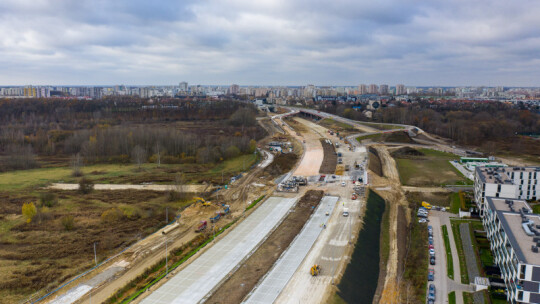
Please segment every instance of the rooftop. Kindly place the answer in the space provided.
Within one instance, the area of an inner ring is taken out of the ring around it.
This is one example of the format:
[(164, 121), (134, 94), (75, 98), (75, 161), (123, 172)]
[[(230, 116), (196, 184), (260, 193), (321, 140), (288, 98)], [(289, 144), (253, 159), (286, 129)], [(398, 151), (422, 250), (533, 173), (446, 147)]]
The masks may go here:
[[(512, 246), (519, 260), (528, 264), (540, 265), (540, 252), (532, 252), (532, 246), (535, 245), (534, 238), (540, 238), (540, 214), (532, 214), (532, 209), (524, 200), (487, 197), (486, 200), (492, 210), (496, 210), (497, 215)], [(525, 220), (529, 222), (529, 234), (525, 232), (523, 225)], [(538, 235), (534, 234), (535, 230)]]
[(511, 177), (512, 172), (518, 173), (523, 172), (540, 172), (540, 167), (476, 167), (476, 171), (480, 179), (485, 183), (509, 184), (513, 184)]

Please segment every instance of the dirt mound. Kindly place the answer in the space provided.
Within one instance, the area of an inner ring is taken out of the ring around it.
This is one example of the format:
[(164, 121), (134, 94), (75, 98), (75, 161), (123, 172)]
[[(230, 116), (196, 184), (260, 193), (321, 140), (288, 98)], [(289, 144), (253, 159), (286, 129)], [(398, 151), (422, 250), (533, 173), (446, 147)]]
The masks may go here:
[(400, 132), (394, 132), (387, 134), (386, 133), (383, 137), (383, 141), (386, 142), (408, 143), (412, 143), (414, 142), (409, 135), (408, 132), (402, 131), (398, 131)]
[(288, 153), (284, 154), (281, 154), (275, 157), (273, 162), (265, 169), (265, 173), (268, 173), (274, 176), (278, 176), (290, 171), (294, 166), (298, 160), (298, 156), (293, 153)]
[(368, 168), (376, 174), (382, 177), (383, 175), (382, 165), (378, 153), (376, 149), (372, 147), (369, 147), (368, 154)]
[(426, 154), (422, 153), (422, 152), (410, 147), (403, 147), (391, 153), (391, 156), (395, 158), (405, 158), (411, 156), (423, 156)]
[(323, 174), (334, 174), (335, 170), (336, 170), (337, 160), (337, 154), (336, 154), (334, 146), (331, 144), (327, 143), (325, 139), (320, 139), (320, 140), (322, 144), (324, 156), (322, 164), (320, 168), (319, 172)]

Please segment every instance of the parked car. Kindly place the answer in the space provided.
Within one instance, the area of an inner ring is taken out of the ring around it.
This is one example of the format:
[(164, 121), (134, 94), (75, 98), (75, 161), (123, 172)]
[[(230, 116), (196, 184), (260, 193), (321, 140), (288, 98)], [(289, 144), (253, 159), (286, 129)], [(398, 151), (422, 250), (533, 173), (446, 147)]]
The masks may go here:
[(434, 256), (435, 254), (435, 250), (433, 249), (429, 249), (429, 252), (430, 256)]
[(429, 244), (429, 249), (434, 249), (434, 245), (433, 244)]
[(420, 218), (418, 221), (418, 223), (426, 223), (429, 221), (425, 218)]
[(431, 257), (430, 258), (430, 263), (431, 265), (435, 265), (435, 257), (433, 256)]
[(435, 286), (434, 284), (430, 284), (429, 286), (428, 299), (431, 300), (435, 301)]
[(434, 269), (429, 269), (428, 272), (428, 281), (434, 281)]
[(433, 245), (433, 239), (429, 239), (429, 241), (428, 241), (430, 245)]
[(432, 230), (430, 231), (432, 231), (433, 227), (430, 225), (427, 226), (428, 231)]
[(434, 304), (435, 303), (434, 300), (428, 300), (428, 302), (426, 303), (430, 304)]
[(342, 182), (341, 185), (343, 187), (345, 187), (346, 186), (346, 182)]
[(417, 216), (423, 218), (427, 218), (427, 215), (422, 213), (418, 213)]

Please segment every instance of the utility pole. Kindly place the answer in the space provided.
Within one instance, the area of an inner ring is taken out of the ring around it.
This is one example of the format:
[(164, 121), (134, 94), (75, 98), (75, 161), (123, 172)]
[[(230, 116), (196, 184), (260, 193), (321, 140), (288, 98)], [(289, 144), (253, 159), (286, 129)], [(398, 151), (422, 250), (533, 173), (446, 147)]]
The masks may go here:
[(167, 239), (165, 240), (166, 250), (166, 276), (168, 273), (168, 250), (167, 243)]
[(166, 220), (165, 222), (167, 225), (168, 221), (168, 207), (166, 207)]
[(222, 186), (224, 182), (224, 172), (222, 169), (222, 184), (221, 182)]
[(98, 264), (97, 263), (96, 245), (96, 242), (94, 242), (94, 250), (95, 260), (96, 268)]

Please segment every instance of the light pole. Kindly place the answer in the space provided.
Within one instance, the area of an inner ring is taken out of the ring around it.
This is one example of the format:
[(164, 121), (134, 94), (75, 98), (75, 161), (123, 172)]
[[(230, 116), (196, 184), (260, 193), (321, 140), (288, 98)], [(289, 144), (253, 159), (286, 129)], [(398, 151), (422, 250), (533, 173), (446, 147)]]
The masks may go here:
[(168, 273), (168, 250), (167, 243), (167, 239), (165, 239), (166, 255), (166, 277)]
[(168, 207), (166, 207), (166, 219), (165, 224), (168, 224)]

